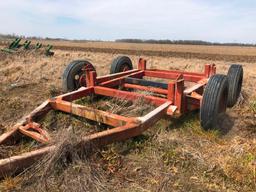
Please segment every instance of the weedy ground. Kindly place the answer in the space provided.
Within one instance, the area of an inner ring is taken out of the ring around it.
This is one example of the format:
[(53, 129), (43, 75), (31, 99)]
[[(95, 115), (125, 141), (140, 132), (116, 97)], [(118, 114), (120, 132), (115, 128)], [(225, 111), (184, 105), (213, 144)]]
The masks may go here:
[[(256, 78), (255, 63), (245, 61), (241, 63), (244, 68), (244, 85), (238, 104), (233, 108), (228, 110), (219, 123), (218, 129), (210, 131), (201, 130), (197, 111), (177, 119), (163, 118), (142, 135), (122, 142), (112, 144), (100, 149), (89, 149), (82, 152), (72, 148), (72, 144), (78, 142), (85, 134), (109, 128), (93, 122), (58, 112), (50, 112), (41, 122), (45, 128), (51, 132), (57, 147), (52, 153), (26, 171), (15, 177), (6, 177), (0, 184), (0, 191), (256, 191), (256, 97), (255, 88)], [(71, 61), (78, 58), (88, 59), (95, 65), (98, 75), (108, 74), (111, 61), (118, 54), (114, 53), (95, 53), (89, 52), (56, 50), (54, 57), (47, 57), (43, 55), (31, 54), (8, 55), (0, 54), (0, 125), (1, 133), (13, 125), (17, 120), (47, 99), (62, 93), (61, 88), (61, 75), (66, 65)], [(205, 63), (215, 63), (219, 73), (226, 73), (230, 65), (229, 61), (215, 61), (213, 57), (206, 60), (142, 55), (148, 60), (148, 68), (178, 69), (192, 71), (202, 71)], [(139, 100), (135, 104), (121, 100), (111, 100), (105, 99), (90, 103), (87, 99), (76, 101), (84, 105), (88, 104), (96, 108), (113, 111), (118, 114), (129, 115), (142, 115), (151, 110), (152, 106)], [(40, 147), (38, 143), (23, 136), (18, 146), (0, 147), (1, 158), (6, 157)], [(131, 55), (135, 67), (139, 55)]]

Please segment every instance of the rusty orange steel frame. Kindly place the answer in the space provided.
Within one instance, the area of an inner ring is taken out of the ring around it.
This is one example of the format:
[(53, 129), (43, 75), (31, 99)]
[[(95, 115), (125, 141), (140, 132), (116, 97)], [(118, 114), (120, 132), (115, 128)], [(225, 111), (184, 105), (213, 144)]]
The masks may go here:
[[(49, 135), (39, 124), (35, 122), (38, 118), (46, 114), (51, 110), (56, 110), (82, 117), (108, 125), (114, 128), (92, 134), (84, 137), (78, 146), (89, 142), (101, 146), (117, 141), (124, 140), (139, 135), (148, 128), (164, 116), (178, 116), (184, 113), (200, 108), (200, 104), (205, 85), (207, 84), (209, 77), (216, 73), (216, 68), (214, 64), (206, 64), (205, 69), (203, 73), (199, 73), (170, 70), (146, 69), (146, 60), (140, 58), (138, 64), (138, 69), (135, 69), (114, 74), (98, 77), (95, 71), (86, 70), (86, 83), (87, 87), (82, 87), (75, 91), (71, 92), (49, 99), (46, 101), (18, 123), (8, 132), (0, 136), (0, 144), (4, 144), (14, 138), (15, 133), (19, 132), (43, 143), (47, 143), (50, 139)], [(128, 100), (135, 100), (141, 98), (157, 107), (143, 117), (127, 117), (73, 103), (75, 100), (92, 95), (99, 95), (125, 99)], [(0, 172), (5, 175), (11, 171), (28, 167), (30, 164), (55, 148), (56, 146), (52, 145), (29, 153), (0, 160)], [(128, 83), (124, 80), (128, 78), (143, 79), (143, 77), (149, 77), (167, 79), (169, 82), (166, 89), (161, 88)], [(130, 89), (148, 91), (156, 93), (162, 96), (154, 96), (141, 93), (128, 91)], [(187, 87), (183, 84), (186, 82), (193, 82), (193, 86)]]

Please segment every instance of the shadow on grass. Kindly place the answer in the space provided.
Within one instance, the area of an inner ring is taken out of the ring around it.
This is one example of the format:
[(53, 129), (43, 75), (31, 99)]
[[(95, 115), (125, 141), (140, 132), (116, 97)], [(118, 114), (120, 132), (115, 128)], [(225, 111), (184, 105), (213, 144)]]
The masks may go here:
[(216, 127), (210, 130), (205, 130), (201, 127), (200, 122), (199, 111), (197, 110), (198, 111), (193, 111), (178, 118), (172, 118), (170, 123), (167, 129), (169, 130), (182, 129), (191, 129), (199, 131), (200, 130), (203, 132), (211, 131), (215, 131), (219, 133), (218, 134), (219, 136), (223, 136), (229, 133), (229, 131), (233, 128), (235, 119), (226, 113), (219, 116), (218, 119), (216, 126)]
[(216, 126), (216, 130), (218, 130), (220, 134), (221, 135), (223, 136), (229, 133), (233, 127), (234, 125), (234, 119), (235, 121), (234, 117), (232, 117), (226, 113), (225, 113), (221, 115), (220, 115), (218, 119), (217, 125)]

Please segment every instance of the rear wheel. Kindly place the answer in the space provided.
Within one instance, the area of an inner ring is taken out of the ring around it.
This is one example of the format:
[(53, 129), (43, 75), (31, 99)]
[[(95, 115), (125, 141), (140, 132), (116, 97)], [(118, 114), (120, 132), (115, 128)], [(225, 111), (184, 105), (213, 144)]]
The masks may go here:
[(243, 69), (241, 65), (234, 64), (230, 66), (227, 76), (228, 78), (229, 87), (228, 98), (228, 102), (227, 106), (229, 107), (233, 107), (236, 103), (240, 94), (242, 86), (243, 78)]
[(129, 57), (125, 56), (120, 56), (116, 58), (115, 58), (112, 63), (111, 65), (110, 74), (112, 74), (126, 71), (131, 70), (133, 69), (132, 62)]
[(227, 107), (228, 91), (228, 81), (226, 76), (224, 75), (215, 75), (210, 78), (210, 79), (204, 91), (200, 112), (200, 122), (202, 127), (206, 130), (211, 129), (215, 127), (217, 123), (217, 121), (221, 113), (225, 112)]
[(63, 90), (64, 92), (73, 91), (78, 89), (83, 86), (86, 86), (86, 79), (85, 70), (95, 71), (95, 69), (93, 65), (89, 62), (85, 60), (77, 60), (73, 61), (68, 65), (64, 71), (63, 76), (63, 80), (62, 84)]

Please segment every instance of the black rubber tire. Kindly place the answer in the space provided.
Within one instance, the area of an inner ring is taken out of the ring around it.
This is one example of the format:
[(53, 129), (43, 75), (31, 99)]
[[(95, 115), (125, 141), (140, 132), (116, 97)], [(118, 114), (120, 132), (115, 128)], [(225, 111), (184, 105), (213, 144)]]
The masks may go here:
[(124, 70), (126, 66), (127, 70), (132, 70), (133, 68), (132, 62), (130, 58), (126, 56), (118, 56), (118, 57), (114, 59), (111, 65), (110, 71), (110, 75), (111, 74), (122, 72), (124, 71)]
[(243, 68), (242, 66), (237, 64), (234, 64), (230, 66), (227, 76), (228, 77), (229, 89), (228, 98), (228, 102), (227, 106), (229, 107), (233, 107), (236, 103), (240, 94), (242, 88), (243, 78)]
[(200, 114), (200, 123), (204, 130), (215, 128), (218, 118), (221, 113), (226, 111), (227, 106), (228, 92), (228, 80), (226, 76), (224, 75), (213, 75), (210, 79), (204, 91), (201, 105)]
[(62, 87), (64, 92), (68, 92), (73, 91), (78, 89), (82, 86), (86, 86), (86, 83), (82, 85), (77, 83), (76, 79), (75, 81), (75, 76), (83, 74), (83, 73), (82, 69), (87, 67), (91, 70), (95, 71), (95, 69), (92, 64), (88, 61), (84, 60), (74, 60), (76, 61), (72, 61), (65, 69), (62, 78)]

